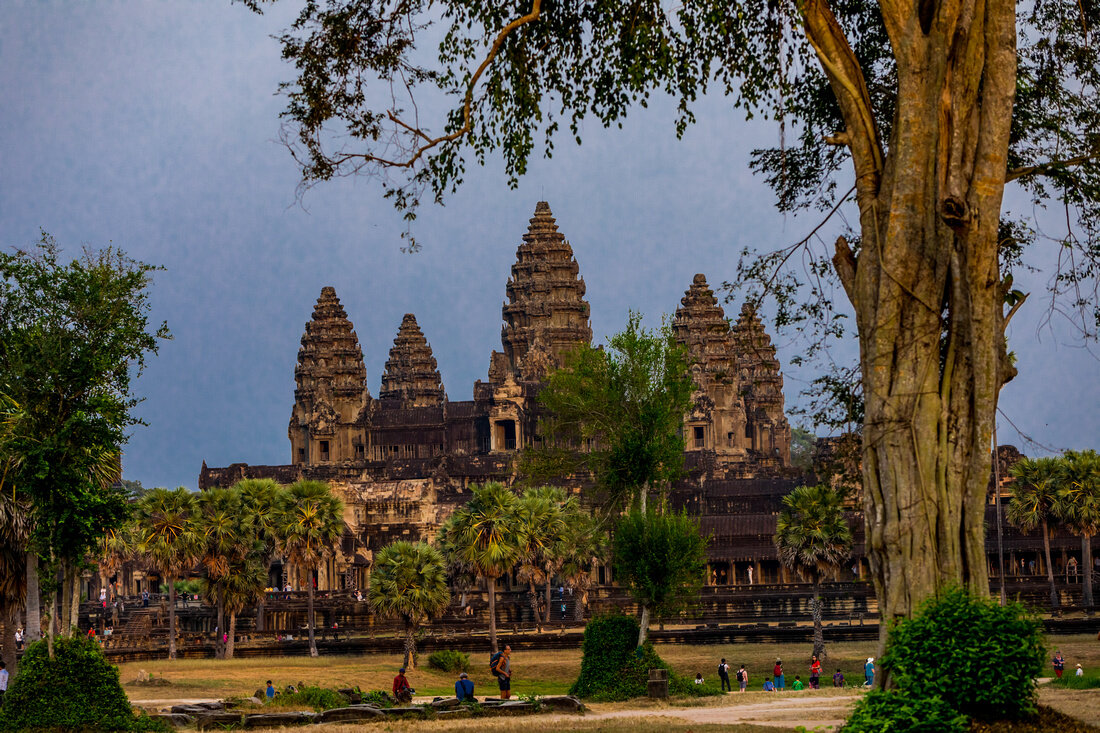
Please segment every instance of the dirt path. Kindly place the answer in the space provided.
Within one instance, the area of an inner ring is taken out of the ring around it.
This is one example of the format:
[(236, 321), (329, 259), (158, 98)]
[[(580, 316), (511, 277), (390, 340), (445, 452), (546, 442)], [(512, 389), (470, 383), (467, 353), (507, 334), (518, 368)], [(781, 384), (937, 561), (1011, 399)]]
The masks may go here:
[(597, 719), (616, 719), (642, 717), (665, 717), (692, 723), (707, 724), (749, 723), (790, 729), (800, 725), (812, 730), (818, 727), (840, 727), (850, 707), (860, 698), (852, 695), (836, 696), (808, 695), (804, 697), (783, 697), (763, 702), (697, 707), (666, 707), (601, 711), (597, 708), (584, 716), (586, 720)]

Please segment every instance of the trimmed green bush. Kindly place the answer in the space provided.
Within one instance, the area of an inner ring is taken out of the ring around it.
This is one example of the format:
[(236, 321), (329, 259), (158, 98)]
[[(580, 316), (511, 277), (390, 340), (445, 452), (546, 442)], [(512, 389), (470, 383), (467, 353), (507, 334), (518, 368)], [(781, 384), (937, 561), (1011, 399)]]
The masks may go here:
[(618, 612), (592, 618), (586, 625), (582, 651), (581, 673), (570, 689), (570, 693), (584, 699), (599, 701), (620, 701), (647, 695), (649, 669), (658, 668), (669, 670), (670, 684), (670, 695), (701, 696), (722, 694), (714, 684), (695, 685), (693, 680), (672, 675), (671, 667), (658, 656), (649, 641), (641, 647), (636, 646), (639, 628), (637, 620)]
[(29, 645), (20, 663), (18, 675), (12, 680), (0, 710), (0, 730), (27, 731), (78, 730), (83, 731), (130, 731), (167, 730), (166, 726), (145, 716), (136, 716), (121, 685), (118, 668), (108, 662), (97, 642), (82, 635), (55, 638), (55, 659), (49, 660), (46, 640), (42, 640)]
[(964, 733), (968, 730), (969, 719), (939, 697), (922, 698), (906, 690), (885, 691), (875, 690), (867, 693), (856, 706), (847, 721), (838, 733)]
[(429, 667), (450, 673), (469, 672), (470, 658), (469, 654), (454, 650), (439, 650), (431, 654), (428, 659)]
[(315, 712), (321, 712), (325, 710), (344, 707), (347, 705), (347, 699), (334, 689), (308, 686), (304, 685), (295, 693), (281, 695), (278, 699), (281, 704), (294, 704), (312, 708)]
[(1010, 603), (1002, 607), (993, 599), (971, 597), (965, 590), (956, 588), (944, 592), (940, 597), (926, 601), (915, 616), (901, 621), (890, 633), (882, 665), (896, 680), (898, 687), (909, 691), (913, 698), (929, 699), (937, 697), (961, 713), (979, 719), (1017, 719), (1033, 715), (1037, 708), (1037, 690), (1033, 681), (1043, 672), (1046, 658), (1041, 623), (1020, 603)]

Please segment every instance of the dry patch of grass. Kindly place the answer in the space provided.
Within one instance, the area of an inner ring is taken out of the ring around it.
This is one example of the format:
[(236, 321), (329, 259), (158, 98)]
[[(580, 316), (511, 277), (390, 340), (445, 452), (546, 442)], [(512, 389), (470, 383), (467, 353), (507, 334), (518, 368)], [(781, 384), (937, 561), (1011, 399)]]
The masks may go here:
[(1040, 703), (1088, 724), (1100, 727), (1100, 690), (1080, 690), (1057, 688), (1047, 685), (1040, 686), (1039, 699)]
[(669, 717), (651, 716), (644, 719), (634, 718), (622, 720), (587, 720), (575, 716), (541, 715), (530, 718), (482, 718), (447, 721), (396, 721), (373, 724), (334, 724), (317, 727), (318, 733), (361, 733), (376, 730), (391, 733), (421, 733), (426, 730), (442, 733), (463, 733), (469, 731), (513, 731), (522, 726), (530, 729), (591, 733), (775, 733), (782, 728), (749, 724), (700, 724)]

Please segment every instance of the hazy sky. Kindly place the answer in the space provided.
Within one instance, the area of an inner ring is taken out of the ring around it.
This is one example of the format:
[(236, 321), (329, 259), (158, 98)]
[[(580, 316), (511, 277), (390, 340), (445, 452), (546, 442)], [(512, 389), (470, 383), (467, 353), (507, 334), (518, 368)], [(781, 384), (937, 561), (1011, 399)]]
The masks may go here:
[[(0, 247), (30, 246), (43, 228), (70, 252), (114, 243), (135, 257), (164, 267), (153, 286), (154, 318), (168, 321), (173, 334), (137, 384), (145, 427), (136, 428), (124, 455), (124, 476), (150, 486), (195, 486), (201, 464), (282, 464), (291, 459), (286, 431), (293, 399), (293, 372), (303, 326), (323, 285), (334, 285), (358, 333), (365, 357), (370, 392), (377, 396), (383, 365), (404, 312), (414, 312), (436, 355), (449, 397), (470, 400), (474, 379), (485, 379), (491, 349), (500, 349), (501, 307), (511, 264), (537, 200), (547, 200), (580, 262), (597, 341), (622, 328), (630, 308), (642, 311), (652, 325), (676, 309), (695, 272), (705, 273), (713, 286), (733, 276), (737, 253), (744, 246), (779, 247), (802, 238), (817, 221), (778, 215), (769, 190), (746, 169), (748, 150), (773, 143), (778, 133), (765, 123), (746, 125), (723, 98), (703, 100), (697, 125), (678, 143), (667, 104), (640, 111), (614, 132), (587, 125), (582, 148), (561, 139), (553, 160), (536, 162), (518, 190), (508, 190), (498, 160), (467, 175), (467, 185), (443, 207), (425, 208), (415, 230), (425, 249), (414, 255), (400, 253), (400, 221), (371, 181), (349, 179), (322, 185), (296, 203), (297, 170), (277, 138), (283, 100), (273, 93), (291, 74), (272, 35), (288, 25), (296, 3), (281, 3), (261, 17), (226, 2), (7, 2), (0, 24)], [(1039, 329), (1046, 304), (1038, 291), (1012, 325), (1010, 339), (1022, 374), (1003, 391), (1000, 439), (1031, 455), (1043, 452), (1009, 425), (1051, 448), (1098, 447), (1100, 434), (1098, 362), (1062, 327)], [(800, 345), (779, 337), (789, 405), (814, 373), (785, 368)], [(1027, 278), (1024, 289), (1041, 290), (1048, 274)], [(855, 353), (852, 346), (837, 349), (838, 359)]]

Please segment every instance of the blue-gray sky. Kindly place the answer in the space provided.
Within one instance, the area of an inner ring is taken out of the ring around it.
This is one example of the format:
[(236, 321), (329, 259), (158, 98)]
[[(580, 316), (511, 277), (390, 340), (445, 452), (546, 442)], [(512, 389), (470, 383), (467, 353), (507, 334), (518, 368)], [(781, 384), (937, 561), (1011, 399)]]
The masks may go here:
[[(296, 203), (297, 169), (277, 140), (283, 100), (273, 93), (291, 74), (271, 37), (291, 21), (296, 3), (278, 4), (261, 18), (230, 2), (16, 2), (6, 4), (0, 27), (0, 247), (28, 246), (44, 228), (71, 252), (113, 243), (137, 258), (163, 266), (153, 289), (154, 318), (167, 320), (173, 334), (137, 384), (145, 427), (136, 428), (124, 455), (124, 475), (148, 486), (195, 486), (200, 464), (278, 464), (290, 460), (286, 429), (293, 397), (293, 372), (301, 333), (322, 285), (334, 285), (358, 331), (373, 395), (403, 312), (414, 312), (433, 347), (450, 398), (470, 399), (473, 380), (486, 377), (490, 349), (500, 349), (500, 309), (509, 268), (536, 201), (546, 199), (573, 247), (588, 287), (594, 331), (599, 341), (623, 326), (629, 308), (643, 311), (651, 324), (675, 310), (694, 273), (703, 271), (713, 285), (731, 277), (742, 246), (776, 247), (799, 240), (817, 221), (779, 215), (767, 187), (747, 170), (748, 151), (778, 138), (767, 123), (746, 124), (721, 97), (702, 101), (698, 124), (677, 142), (668, 105), (637, 111), (615, 132), (588, 124), (581, 148), (561, 140), (553, 160), (536, 162), (517, 190), (508, 190), (498, 159), (468, 175), (466, 186), (443, 207), (424, 208), (415, 230), (425, 249), (415, 256), (400, 253), (400, 220), (372, 182), (353, 178), (319, 186)], [(1039, 454), (1007, 422), (1051, 448), (1096, 447), (1100, 441), (1100, 383), (1096, 359), (1061, 325), (1040, 330), (1045, 301), (1038, 291), (1013, 324), (1010, 337), (1021, 373), (1003, 392), (1000, 438), (1030, 454)], [(787, 369), (788, 404), (813, 374)], [(780, 337), (780, 358), (786, 365), (800, 346)], [(1029, 276), (1025, 289), (1041, 290), (1047, 274)]]

